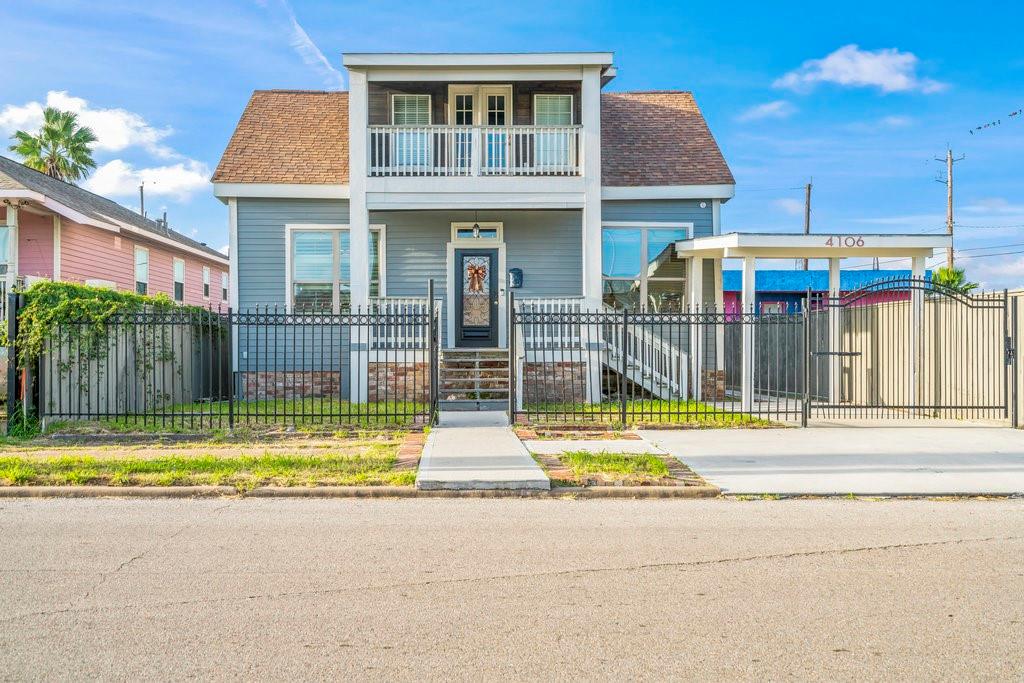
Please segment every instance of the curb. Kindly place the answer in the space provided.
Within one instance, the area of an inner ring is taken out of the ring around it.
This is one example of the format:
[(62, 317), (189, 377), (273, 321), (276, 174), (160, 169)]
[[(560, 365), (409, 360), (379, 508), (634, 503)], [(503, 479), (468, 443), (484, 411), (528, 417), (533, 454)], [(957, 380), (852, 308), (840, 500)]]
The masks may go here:
[(184, 486), (180, 487), (146, 486), (23, 486), (19, 487), (0, 487), (0, 498), (96, 498), (113, 497), (136, 498), (198, 498), (221, 497), (255, 498), (530, 498), (622, 499), (715, 498), (721, 493), (717, 487), (651, 486), (629, 487), (561, 487), (550, 490), (483, 489), (471, 490), (422, 490), (411, 487), (377, 486), (269, 487), (260, 487), (244, 493), (227, 486)]
[(236, 488), (228, 486), (109, 486), (88, 485), (84, 486), (10, 486), (0, 487), (0, 498), (35, 498), (50, 497), (73, 498), (123, 497), (152, 498), (203, 498), (233, 496), (238, 496), (239, 492)]

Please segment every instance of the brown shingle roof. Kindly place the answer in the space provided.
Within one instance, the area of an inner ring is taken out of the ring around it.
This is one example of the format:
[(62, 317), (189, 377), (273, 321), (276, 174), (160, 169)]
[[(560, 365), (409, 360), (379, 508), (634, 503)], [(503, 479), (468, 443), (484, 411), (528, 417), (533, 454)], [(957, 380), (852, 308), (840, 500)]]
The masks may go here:
[[(348, 180), (348, 92), (271, 90), (254, 92), (214, 174), (213, 182), (250, 183), (346, 184)], [(645, 186), (734, 183), (734, 179), (690, 92), (676, 91), (603, 93), (602, 97), (602, 184), (608, 186)]]
[(733, 176), (691, 93), (679, 91), (652, 91), (650, 92), (602, 93), (602, 186), (649, 186), (703, 184), (734, 184)]
[(213, 182), (255, 183), (347, 184), (349, 176), (348, 124), (348, 92), (330, 91), (261, 90), (253, 93), (213, 176)]

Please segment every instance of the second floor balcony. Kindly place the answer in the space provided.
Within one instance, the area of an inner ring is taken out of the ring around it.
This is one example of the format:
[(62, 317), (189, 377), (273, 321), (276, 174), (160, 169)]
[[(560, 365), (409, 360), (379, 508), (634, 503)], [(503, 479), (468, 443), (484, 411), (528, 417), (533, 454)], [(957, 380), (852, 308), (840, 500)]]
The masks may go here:
[(443, 176), (580, 176), (582, 167), (582, 127), (578, 125), (419, 125), (370, 125), (368, 131), (369, 175), (374, 177)]

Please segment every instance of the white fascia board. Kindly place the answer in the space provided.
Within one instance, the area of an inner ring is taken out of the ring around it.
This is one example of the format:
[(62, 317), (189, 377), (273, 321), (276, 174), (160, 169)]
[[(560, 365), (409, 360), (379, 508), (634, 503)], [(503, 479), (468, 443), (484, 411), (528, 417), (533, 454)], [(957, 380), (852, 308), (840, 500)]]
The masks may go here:
[(366, 199), (368, 210), (374, 211), (387, 210), (434, 210), (457, 209), (582, 209), (585, 203), (584, 192), (559, 194), (547, 193), (523, 193), (519, 194), (499, 193), (412, 193), (390, 192), (367, 192)]
[(551, 53), (345, 53), (342, 58), (342, 64), (347, 67), (413, 67), (426, 68), (451, 67), (565, 66), (590, 66), (611, 67), (613, 60), (613, 52), (553, 52)]
[(952, 239), (944, 235), (821, 233), (808, 235), (796, 234), (749, 233), (729, 233), (724, 235), (705, 237), (677, 242), (677, 253), (684, 255), (701, 255), (725, 258), (752, 256), (766, 258), (849, 258), (854, 257), (931, 255), (935, 250), (949, 247)]
[(700, 185), (648, 186), (626, 187), (606, 186), (602, 187), (602, 199), (607, 200), (681, 199), (714, 199), (727, 200), (735, 196), (735, 184), (707, 184)]
[(388, 67), (375, 68), (366, 71), (367, 80), (373, 82), (406, 81), (431, 82), (449, 82), (458, 81), (506, 83), (527, 80), (554, 81), (581, 81), (585, 67), (571, 66), (533, 66), (479, 67), (467, 66), (461, 67), (427, 68), (405, 67), (392, 68)]
[(336, 184), (262, 183), (213, 183), (215, 196), (221, 199), (233, 198), (287, 198), (310, 199), (350, 199), (350, 189), (348, 185)]
[(73, 222), (113, 232), (120, 232), (119, 227), (115, 223), (98, 220), (82, 213), (41, 193), (28, 190), (0, 190), (0, 199), (21, 199), (35, 202), (52, 212), (56, 213)]

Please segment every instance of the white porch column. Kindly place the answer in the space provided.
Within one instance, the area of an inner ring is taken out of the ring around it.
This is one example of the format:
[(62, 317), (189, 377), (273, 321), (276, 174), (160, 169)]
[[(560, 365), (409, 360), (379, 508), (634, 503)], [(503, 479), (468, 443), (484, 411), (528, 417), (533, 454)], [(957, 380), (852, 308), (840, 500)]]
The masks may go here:
[[(723, 259), (713, 259), (714, 267), (714, 299), (715, 311), (724, 317), (725, 310), (724, 301), (723, 278)], [(724, 337), (724, 326), (720, 324), (715, 325), (716, 333), (716, 359), (714, 371), (718, 372), (724, 372), (725, 368)]]
[[(701, 401), (702, 373), (702, 326), (699, 322), (690, 325), (689, 333), (690, 337), (689, 351), (690, 355), (691, 393), (694, 400)], [(704, 260), (701, 256), (690, 257), (687, 282), (689, 296), (688, 307), (691, 313), (701, 313), (704, 309), (703, 282)]]
[[(841, 326), (840, 318), (841, 310), (836, 304), (840, 296), (840, 258), (829, 258), (829, 286), (828, 295), (829, 307), (828, 311), (829, 351), (834, 353), (841, 350)], [(834, 405), (838, 403), (841, 397), (841, 367), (842, 357), (837, 355), (829, 355), (828, 359), (829, 377), (829, 402)]]
[[(349, 181), (350, 189), (349, 212), (351, 287), (352, 312), (367, 311), (369, 303), (369, 217), (366, 201), (368, 101), (366, 74), (358, 70), (349, 70)], [(368, 397), (368, 357), (369, 329), (365, 326), (353, 326), (350, 365), (350, 401), (358, 403), (366, 402)]]
[(747, 255), (743, 258), (742, 279), (741, 316), (740, 322), (742, 333), (741, 360), (741, 409), (749, 413), (753, 408), (753, 364), (754, 338), (753, 315), (755, 311), (755, 268), (756, 258)]
[[(920, 366), (922, 359), (921, 341), (923, 337), (921, 333), (924, 315), (924, 291), (918, 288), (911, 288), (911, 299), (909, 329), (908, 388), (908, 405), (918, 405), (920, 397)], [(912, 261), (912, 278), (917, 279), (923, 279), (925, 274), (925, 256), (913, 256)]]
[[(584, 188), (584, 205), (582, 213), (583, 249), (583, 310), (600, 311), (602, 303), (601, 256), (601, 118), (600, 103), (601, 75), (599, 67), (583, 69), (581, 88), (582, 160), (582, 176)], [(583, 342), (587, 348), (587, 397), (589, 402), (601, 402), (601, 379), (600, 340), (584, 336)]]

